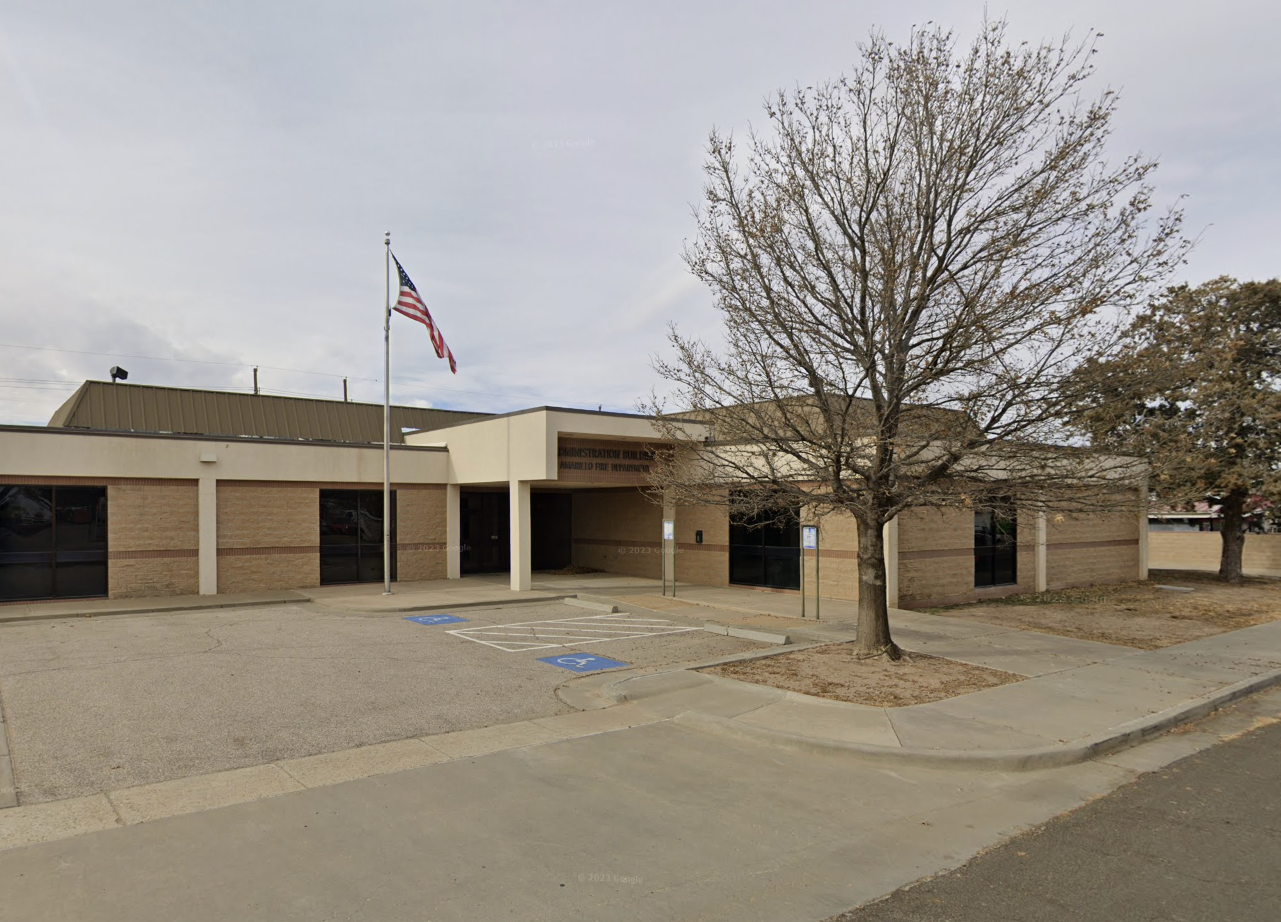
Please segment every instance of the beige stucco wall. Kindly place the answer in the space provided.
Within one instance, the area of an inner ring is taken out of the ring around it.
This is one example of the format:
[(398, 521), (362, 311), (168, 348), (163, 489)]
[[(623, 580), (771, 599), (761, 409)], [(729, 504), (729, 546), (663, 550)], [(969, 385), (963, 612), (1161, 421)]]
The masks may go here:
[[(1149, 553), (1149, 565), (1153, 568), (1210, 571), (1218, 571), (1222, 546), (1221, 534), (1213, 532), (1178, 532), (1152, 531), (1148, 533)], [(1245, 539), (1242, 564), (1246, 575), (1281, 577), (1281, 534), (1248, 534)]]

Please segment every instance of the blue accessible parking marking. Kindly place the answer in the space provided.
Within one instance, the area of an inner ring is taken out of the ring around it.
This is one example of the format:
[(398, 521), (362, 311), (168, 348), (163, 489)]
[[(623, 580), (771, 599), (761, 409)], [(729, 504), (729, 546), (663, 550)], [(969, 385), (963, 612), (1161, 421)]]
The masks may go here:
[(564, 655), (552, 657), (539, 658), (540, 661), (577, 673), (592, 672), (625, 667), (629, 664), (602, 657), (578, 653), (573, 653)]
[(464, 623), (468, 619), (446, 614), (437, 614), (433, 615), (426, 615), (407, 617), (403, 620), (425, 625)]

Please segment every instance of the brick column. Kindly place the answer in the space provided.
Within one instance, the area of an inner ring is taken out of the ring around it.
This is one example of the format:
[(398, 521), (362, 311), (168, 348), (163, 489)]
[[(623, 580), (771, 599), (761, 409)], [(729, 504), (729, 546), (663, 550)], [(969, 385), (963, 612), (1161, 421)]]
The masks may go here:
[(217, 539), (217, 478), (211, 475), (200, 477), (198, 481), (198, 535), (199, 595), (216, 595), (218, 590)]

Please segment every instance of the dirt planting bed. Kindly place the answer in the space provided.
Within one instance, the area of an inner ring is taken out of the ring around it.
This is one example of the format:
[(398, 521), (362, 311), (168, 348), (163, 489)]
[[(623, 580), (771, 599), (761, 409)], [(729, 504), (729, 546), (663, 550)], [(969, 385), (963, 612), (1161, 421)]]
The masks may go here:
[(1144, 649), (1156, 649), (1281, 618), (1281, 579), (1249, 578), (1236, 585), (1220, 582), (1210, 573), (1187, 571), (1152, 571), (1148, 581), (1011, 596), (1004, 599), (926, 610), (940, 615)]
[(1018, 681), (1020, 676), (929, 655), (906, 652), (900, 661), (890, 661), (883, 658), (857, 659), (853, 643), (833, 643), (794, 652), (704, 669), (706, 673), (819, 697), (877, 707), (900, 707), (931, 702)]

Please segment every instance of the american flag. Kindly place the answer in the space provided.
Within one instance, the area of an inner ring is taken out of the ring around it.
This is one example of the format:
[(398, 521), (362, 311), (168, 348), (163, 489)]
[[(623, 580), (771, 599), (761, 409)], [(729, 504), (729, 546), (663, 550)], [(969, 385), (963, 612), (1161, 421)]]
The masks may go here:
[(452, 373), (456, 374), (456, 363), (453, 355), (444, 341), (441, 332), (434, 322), (414, 284), (393, 253), (392, 257), (395, 262), (399, 275), (399, 294), (394, 310), (425, 325), (438, 358), (447, 358)]

